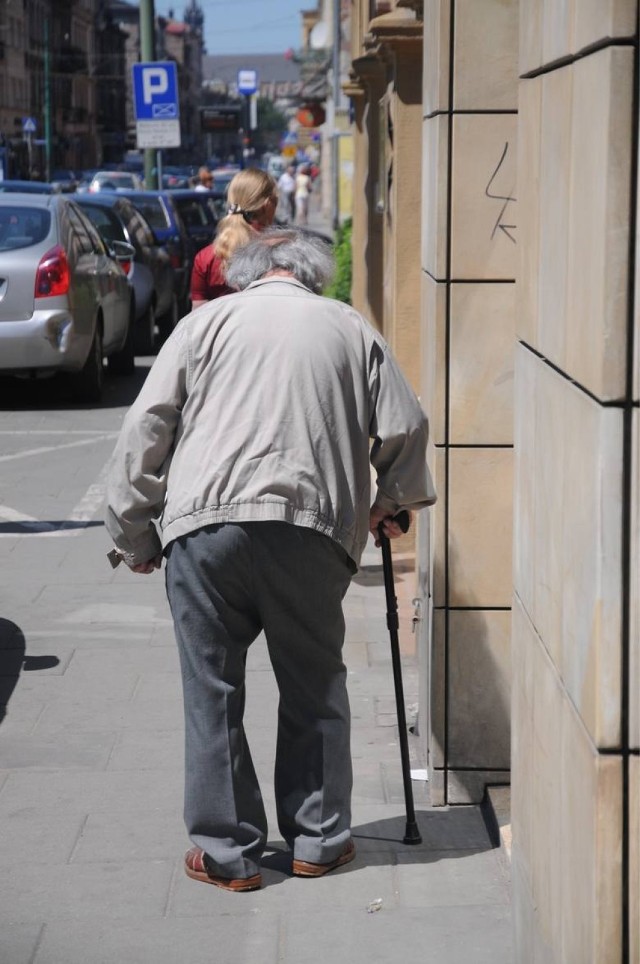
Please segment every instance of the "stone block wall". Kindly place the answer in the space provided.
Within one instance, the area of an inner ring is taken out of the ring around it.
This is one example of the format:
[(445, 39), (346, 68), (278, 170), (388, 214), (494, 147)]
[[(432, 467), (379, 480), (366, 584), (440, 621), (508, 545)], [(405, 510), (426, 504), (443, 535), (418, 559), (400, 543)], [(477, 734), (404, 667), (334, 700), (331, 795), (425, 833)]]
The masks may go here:
[(430, 719), (430, 727), (420, 727), (429, 762), (433, 803), (462, 803), (481, 800), (487, 783), (509, 783), (510, 758), (510, 651), (512, 578), (513, 374), (516, 270), (518, 259), (519, 219), (516, 198), (518, 0), (424, 0), (423, 124), (422, 347), (421, 395), (431, 421), (432, 441), (431, 464), (439, 499), (430, 515), (430, 530), (421, 515), (418, 551), (418, 575), (424, 615), (418, 649), (430, 687), (422, 693), (420, 719)]
[(520, 0), (518, 211), (519, 247), (515, 408), (512, 805), (514, 906), (518, 962), (581, 963), (640, 961), (638, 839), (640, 832), (639, 748), (640, 744), (640, 615), (638, 302), (636, 233), (637, 209), (637, 3), (633, 0)]

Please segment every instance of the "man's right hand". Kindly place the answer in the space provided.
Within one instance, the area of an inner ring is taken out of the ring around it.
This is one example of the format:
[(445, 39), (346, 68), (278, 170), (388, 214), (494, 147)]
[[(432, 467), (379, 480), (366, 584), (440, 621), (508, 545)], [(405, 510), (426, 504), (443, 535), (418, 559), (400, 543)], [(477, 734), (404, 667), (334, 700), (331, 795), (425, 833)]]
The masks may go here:
[(162, 560), (162, 555), (160, 552), (158, 555), (143, 563), (139, 563), (129, 567), (132, 572), (140, 574), (149, 574), (156, 570), (161, 568)]
[[(384, 534), (390, 539), (397, 538), (404, 534), (403, 530), (390, 514), (387, 510), (382, 509), (374, 504), (370, 510), (369, 528), (371, 533), (374, 537), (376, 547), (380, 546), (378, 527), (382, 522)], [(413, 513), (409, 512), (409, 523), (411, 523)]]

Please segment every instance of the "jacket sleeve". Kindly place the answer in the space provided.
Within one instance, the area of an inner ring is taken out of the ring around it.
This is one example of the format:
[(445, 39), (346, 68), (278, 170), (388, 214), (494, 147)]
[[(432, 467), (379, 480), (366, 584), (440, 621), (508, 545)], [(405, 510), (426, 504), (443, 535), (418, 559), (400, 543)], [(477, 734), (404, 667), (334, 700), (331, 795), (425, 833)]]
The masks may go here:
[(413, 391), (385, 343), (381, 340), (374, 342), (370, 363), (370, 391), (371, 409), (370, 436), (373, 440), (370, 458), (377, 475), (377, 492), (373, 503), (393, 515), (403, 508), (417, 510), (434, 503), (436, 495), (427, 463), (428, 421)]
[(161, 515), (165, 499), (168, 471), (176, 434), (186, 396), (188, 354), (187, 347), (187, 326), (181, 324), (173, 333), (161, 349), (136, 400), (127, 413), (111, 462), (107, 485), (105, 525), (117, 548), (129, 566), (145, 562), (161, 552), (161, 542), (153, 520)]

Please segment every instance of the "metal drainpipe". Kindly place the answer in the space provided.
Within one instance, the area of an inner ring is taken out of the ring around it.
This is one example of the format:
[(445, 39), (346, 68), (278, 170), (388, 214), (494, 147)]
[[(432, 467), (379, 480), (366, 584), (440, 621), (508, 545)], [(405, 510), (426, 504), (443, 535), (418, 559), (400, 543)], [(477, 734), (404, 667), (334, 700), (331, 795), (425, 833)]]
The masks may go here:
[(333, 229), (338, 230), (340, 223), (340, 182), (339, 159), (339, 133), (337, 127), (337, 114), (341, 91), (340, 84), (340, 58), (341, 36), (341, 0), (333, 0), (333, 56), (332, 60), (333, 78), (333, 128), (332, 151), (333, 184), (332, 197), (332, 221)]
[[(50, 60), (50, 29), (49, 18), (45, 16), (44, 25), (44, 123), (45, 157), (45, 180), (49, 181), (51, 177), (51, 83)], [(31, 176), (31, 170), (28, 175)]]

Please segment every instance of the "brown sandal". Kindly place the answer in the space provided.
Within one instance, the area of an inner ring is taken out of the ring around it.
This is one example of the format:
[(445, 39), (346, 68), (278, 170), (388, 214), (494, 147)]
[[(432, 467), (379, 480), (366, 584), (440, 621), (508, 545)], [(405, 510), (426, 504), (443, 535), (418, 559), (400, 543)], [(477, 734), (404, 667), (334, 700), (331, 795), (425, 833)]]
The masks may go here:
[(185, 854), (185, 872), (187, 876), (195, 880), (211, 884), (225, 890), (237, 892), (251, 891), (261, 889), (262, 879), (260, 874), (245, 878), (228, 878), (216, 875), (207, 869), (205, 862), (205, 853), (201, 848), (193, 847)]
[(333, 861), (325, 864), (309, 862), (294, 858), (292, 866), (293, 875), (303, 877), (320, 877), (333, 870), (350, 862), (355, 858), (356, 854), (355, 846), (352, 840), (349, 840), (345, 846), (341, 854)]

